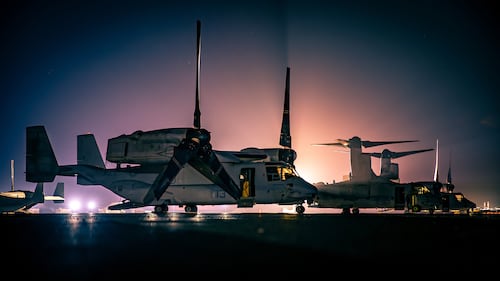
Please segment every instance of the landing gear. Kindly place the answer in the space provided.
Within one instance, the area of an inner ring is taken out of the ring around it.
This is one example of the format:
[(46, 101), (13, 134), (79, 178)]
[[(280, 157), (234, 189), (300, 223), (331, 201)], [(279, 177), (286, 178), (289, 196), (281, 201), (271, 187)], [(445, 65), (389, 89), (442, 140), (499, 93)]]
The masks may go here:
[(184, 209), (186, 213), (197, 213), (197, 206), (195, 205), (189, 204), (187, 205), (186, 205)]
[(168, 211), (168, 206), (167, 204), (163, 204), (161, 205), (156, 205), (154, 208), (154, 213), (160, 215), (166, 214)]
[(341, 214), (346, 215), (350, 215), (351, 213), (351, 212), (350, 208), (342, 208), (342, 210)]
[(345, 207), (347, 208), (342, 208), (342, 210), (341, 214), (344, 215), (349, 215), (353, 214), (354, 215), (358, 215), (360, 211), (359, 212), (359, 208), (355, 207), (354, 206), (351, 211), (351, 208)]
[(299, 214), (303, 214), (305, 211), (305, 207), (301, 205), (297, 205), (299, 206), (296, 206), (296, 212)]

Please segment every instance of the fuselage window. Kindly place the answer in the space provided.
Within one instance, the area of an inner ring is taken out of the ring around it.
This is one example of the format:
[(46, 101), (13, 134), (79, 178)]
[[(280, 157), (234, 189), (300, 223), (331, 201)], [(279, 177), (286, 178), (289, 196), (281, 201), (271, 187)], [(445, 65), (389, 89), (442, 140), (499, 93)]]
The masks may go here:
[(271, 167), (267, 166), (266, 169), (267, 177), (268, 181), (278, 181), (280, 178), (278, 170), (278, 167)]

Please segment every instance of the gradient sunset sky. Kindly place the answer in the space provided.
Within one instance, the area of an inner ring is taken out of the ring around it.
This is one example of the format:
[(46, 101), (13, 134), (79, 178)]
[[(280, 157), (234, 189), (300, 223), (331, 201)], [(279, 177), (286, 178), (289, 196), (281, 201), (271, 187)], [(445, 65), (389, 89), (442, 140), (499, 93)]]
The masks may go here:
[[(349, 172), (349, 154), (330, 147), (320, 147), (312, 145), (358, 136), (369, 141), (416, 140), (420, 142), (369, 148), (365, 152), (380, 152), (385, 148), (395, 151), (435, 148), (438, 138), (440, 179), (445, 180), (451, 154), (452, 178), (457, 190), (480, 206), (488, 200), (491, 206), (500, 206), (500, 80), (498, 76), (500, 57), (499, 10), (493, 1), (143, 1), (16, 1), (8, 0), (0, 12), (2, 41), (1, 108), (2, 131), (0, 161), (0, 191), (10, 190), (10, 160), (15, 159), (15, 188), (33, 190), (36, 184), (25, 181), (25, 127), (35, 125), (45, 125), (60, 164), (76, 164), (76, 135), (89, 132), (94, 133), (104, 158), (108, 139), (122, 134), (171, 127), (192, 127), (193, 121), (196, 68), (196, 21), (201, 20), (201, 125), (212, 132), (212, 142), (215, 150), (237, 150), (248, 147), (278, 147), (283, 105), (286, 67), (291, 67), (291, 93), (290, 110), (292, 145), (299, 155), (295, 163), (300, 175), (312, 183), (339, 181)], [(435, 152), (426, 152), (398, 159), (401, 182), (433, 180)], [(66, 199), (94, 200), (101, 207), (122, 199), (100, 186), (77, 186), (76, 178), (56, 177), (66, 183)], [(379, 172), (378, 158), (372, 158), (373, 170)], [(56, 185), (48, 183), (44, 191), (51, 193)]]

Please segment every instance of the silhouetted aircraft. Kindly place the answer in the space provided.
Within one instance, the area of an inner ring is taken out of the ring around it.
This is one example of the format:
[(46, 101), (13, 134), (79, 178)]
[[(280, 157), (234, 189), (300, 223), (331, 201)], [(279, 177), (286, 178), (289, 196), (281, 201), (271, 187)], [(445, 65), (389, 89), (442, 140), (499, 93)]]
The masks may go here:
[[(408, 184), (399, 183), (399, 168), (397, 163), (392, 163), (391, 159), (418, 153), (429, 151), (434, 149), (415, 150), (404, 152), (393, 152), (386, 149), (381, 153), (366, 153), (362, 152), (362, 147), (372, 147), (390, 144), (412, 142), (416, 142), (415, 140), (405, 141), (364, 141), (356, 136), (348, 140), (340, 139), (332, 143), (315, 144), (315, 145), (340, 146), (350, 149), (350, 154), (351, 170), (349, 179), (340, 182), (328, 184), (320, 183), (314, 184), (318, 189), (318, 195), (311, 207), (326, 208), (342, 208), (342, 213), (347, 214), (351, 213), (358, 214), (360, 208), (372, 208), (404, 210), (408, 203), (407, 194), (413, 194), (412, 186)], [(381, 158), (381, 171), (380, 175), (376, 175), (371, 168), (371, 157), (376, 157)], [(435, 201), (433, 197), (427, 198), (423, 195), (418, 195), (420, 202), (427, 202), (429, 200)]]
[(47, 200), (51, 200), (56, 203), (60, 203), (64, 202), (64, 183), (61, 182), (57, 184), (56, 188), (52, 196), (45, 196), (43, 189), (43, 183), (37, 183), (34, 191), (24, 190), (16, 190), (14, 186), (14, 162), (15, 161), (11, 160), (11, 190), (4, 192), (0, 192), (0, 213), (27, 213), (34, 206), (38, 204), (43, 203)]
[[(436, 148), (435, 163), (434, 176), (432, 181), (427, 181), (411, 182), (413, 189), (418, 191), (425, 190), (429, 190), (440, 199), (434, 209), (427, 209), (431, 214), (436, 210), (440, 210), (444, 212), (451, 212), (468, 213), (472, 212), (475, 207), (476, 209), (476, 204), (468, 199), (461, 192), (454, 192), (455, 185), (452, 183), (451, 170), (451, 152), (450, 155), (448, 173), (446, 183), (442, 183), (439, 179), (439, 140), (436, 140)], [(424, 205), (420, 202), (419, 198), (413, 195), (411, 198), (411, 208), (412, 212), (419, 212), (423, 209), (421, 205)]]
[[(185, 212), (197, 212), (197, 205), (218, 205), (235, 204), (239, 207), (251, 207), (255, 204), (273, 204), (298, 205), (296, 209), (299, 214), (306, 209), (301, 205), (314, 197), (317, 191), (315, 187), (298, 176), (293, 164), (296, 154), (290, 147), (269, 149), (246, 148), (239, 151), (217, 151), (212, 148), (209, 131), (201, 127), (199, 104), (199, 73), (201, 44), (200, 35), (201, 22), (197, 21), (197, 60), (194, 128), (171, 128), (148, 131), (137, 131), (129, 135), (122, 135), (108, 140), (106, 160), (116, 164), (116, 168), (107, 170), (93, 134), (78, 135), (77, 164), (59, 166), (44, 126), (32, 126), (27, 128), (26, 180), (33, 182), (53, 182), (55, 175), (70, 176), (77, 176), (77, 183), (81, 185), (101, 185), (124, 199), (121, 203), (107, 207), (111, 210), (117, 210), (153, 206), (157, 213), (167, 212), (169, 205), (184, 206)], [(289, 77), (289, 69), (287, 69), (287, 80), (282, 138), (289, 139), (289, 121), (285, 119), (285, 110), (288, 117)]]

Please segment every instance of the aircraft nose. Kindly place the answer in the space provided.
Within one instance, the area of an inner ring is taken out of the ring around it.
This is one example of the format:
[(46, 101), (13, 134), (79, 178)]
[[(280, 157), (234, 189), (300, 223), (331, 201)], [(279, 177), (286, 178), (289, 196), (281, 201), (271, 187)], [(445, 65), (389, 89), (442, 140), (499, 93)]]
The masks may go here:
[(292, 197), (301, 198), (312, 199), (316, 197), (318, 192), (317, 188), (315, 186), (300, 178), (297, 179), (297, 180), (292, 183), (291, 184), (291, 188), (293, 191), (291, 195)]

